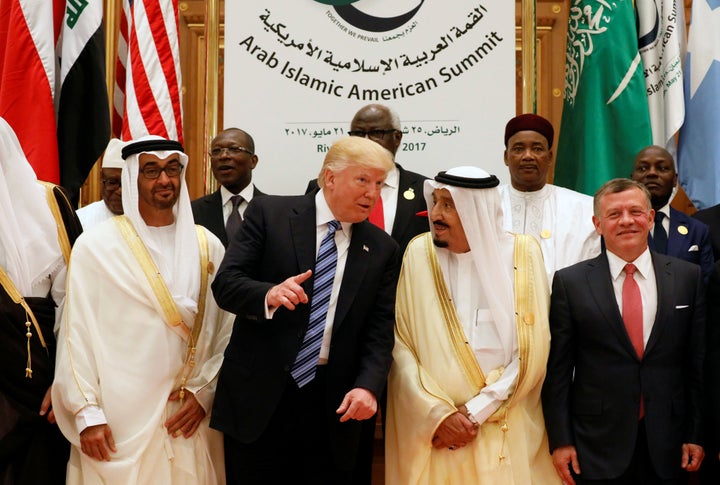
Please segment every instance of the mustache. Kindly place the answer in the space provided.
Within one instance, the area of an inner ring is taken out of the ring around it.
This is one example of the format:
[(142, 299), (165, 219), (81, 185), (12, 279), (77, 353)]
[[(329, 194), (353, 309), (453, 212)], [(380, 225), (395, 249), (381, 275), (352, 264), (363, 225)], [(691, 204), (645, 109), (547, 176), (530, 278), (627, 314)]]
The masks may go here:
[(446, 223), (442, 221), (433, 221), (433, 225), (441, 226), (442, 227), (449, 228), (449, 225)]

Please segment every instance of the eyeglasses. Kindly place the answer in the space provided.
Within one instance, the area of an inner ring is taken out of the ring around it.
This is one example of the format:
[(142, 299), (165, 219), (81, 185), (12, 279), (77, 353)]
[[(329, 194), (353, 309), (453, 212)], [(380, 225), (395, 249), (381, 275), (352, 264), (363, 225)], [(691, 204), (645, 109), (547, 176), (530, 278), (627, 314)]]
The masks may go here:
[(243, 147), (237, 146), (231, 146), (229, 147), (215, 148), (210, 151), (209, 154), (212, 158), (218, 158), (226, 151), (231, 155), (238, 155), (242, 153), (246, 153), (250, 155), (254, 154), (253, 152)]
[(147, 179), (155, 179), (159, 178), (161, 173), (165, 172), (168, 177), (175, 177), (179, 176), (183, 169), (183, 165), (176, 163), (161, 168), (155, 165), (145, 167), (138, 171)]
[(116, 190), (121, 187), (121, 180), (119, 179), (102, 179), (101, 181), (104, 187), (109, 190)]
[(361, 130), (354, 130), (348, 131), (348, 135), (352, 136), (361, 137), (368, 137), (374, 140), (380, 140), (384, 139), (387, 134), (397, 131), (396, 129), (376, 129), (374, 130), (365, 131)]

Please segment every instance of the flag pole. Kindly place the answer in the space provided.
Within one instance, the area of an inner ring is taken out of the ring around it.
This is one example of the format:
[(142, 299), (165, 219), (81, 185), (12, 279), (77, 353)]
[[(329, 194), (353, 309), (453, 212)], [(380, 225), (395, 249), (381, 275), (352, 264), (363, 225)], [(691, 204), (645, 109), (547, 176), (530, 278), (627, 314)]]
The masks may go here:
[(522, 60), (522, 113), (536, 113), (537, 107), (536, 72), (536, 0), (522, 0), (521, 9), (521, 18), (522, 48), (521, 52)]
[(208, 194), (216, 190), (217, 184), (212, 174), (210, 159), (208, 155), (211, 140), (218, 132), (218, 90), (219, 52), (220, 0), (207, 0), (205, 16), (206, 21), (205, 42), (206, 67), (205, 72), (205, 116), (203, 146), (203, 156), (204, 163), (203, 167), (204, 185), (205, 193)]

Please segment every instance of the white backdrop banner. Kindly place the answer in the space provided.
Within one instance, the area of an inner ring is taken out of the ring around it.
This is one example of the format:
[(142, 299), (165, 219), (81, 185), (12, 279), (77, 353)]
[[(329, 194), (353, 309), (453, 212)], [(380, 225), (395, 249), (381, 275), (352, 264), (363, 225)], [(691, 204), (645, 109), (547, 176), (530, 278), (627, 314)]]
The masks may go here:
[(316, 177), (327, 149), (337, 139), (346, 135), (352, 115), (365, 104), (376, 103), (388, 105), (400, 116), (404, 138), (395, 159), (406, 169), (430, 176), (456, 165), (475, 165), (497, 175), (504, 182), (510, 180), (502, 158), (504, 124), (515, 114), (515, 2), (504, 0), (392, 0), (261, 0), (225, 1), (224, 127), (239, 127), (253, 135), (260, 160), (252, 180), (266, 193), (289, 194), (303, 193), (309, 180)]

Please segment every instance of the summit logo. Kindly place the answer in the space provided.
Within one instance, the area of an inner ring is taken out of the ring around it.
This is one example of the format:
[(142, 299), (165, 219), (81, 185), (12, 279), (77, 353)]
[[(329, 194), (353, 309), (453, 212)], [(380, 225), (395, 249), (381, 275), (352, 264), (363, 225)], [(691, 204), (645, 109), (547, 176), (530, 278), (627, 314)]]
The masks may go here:
[[(379, 2), (371, 0), (314, 0), (322, 4), (331, 5), (339, 17), (349, 24), (360, 30), (379, 33), (392, 31), (402, 26), (411, 20), (417, 13), (426, 0), (420, 0), (418, 4), (416, 0), (412, 3), (416, 5), (403, 13), (397, 14), (390, 16), (381, 16), (377, 12), (373, 13), (369, 4), (373, 4), (377, 6)], [(408, 2), (393, 2), (394, 6)]]

